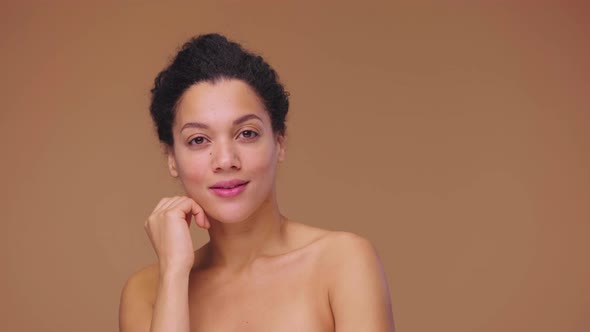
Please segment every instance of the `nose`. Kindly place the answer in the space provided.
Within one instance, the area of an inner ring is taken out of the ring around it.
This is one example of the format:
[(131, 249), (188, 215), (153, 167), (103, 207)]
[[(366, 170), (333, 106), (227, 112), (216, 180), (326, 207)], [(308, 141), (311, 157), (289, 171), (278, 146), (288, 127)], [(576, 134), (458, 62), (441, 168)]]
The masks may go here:
[(212, 157), (211, 159), (213, 171), (217, 173), (218, 172), (233, 170), (239, 170), (241, 166), (238, 154), (235, 146), (233, 141), (221, 141), (219, 140), (213, 144), (213, 148), (211, 153)]

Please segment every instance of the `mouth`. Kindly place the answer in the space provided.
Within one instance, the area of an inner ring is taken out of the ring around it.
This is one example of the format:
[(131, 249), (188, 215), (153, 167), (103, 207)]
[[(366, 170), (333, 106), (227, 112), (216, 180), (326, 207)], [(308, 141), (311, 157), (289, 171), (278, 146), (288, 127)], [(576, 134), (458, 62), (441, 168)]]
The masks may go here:
[(248, 185), (249, 181), (246, 182), (238, 183), (237, 184), (220, 186), (213, 186), (209, 188), (212, 192), (218, 196), (226, 198), (228, 197), (232, 197), (236, 196), (245, 190), (247, 185)]

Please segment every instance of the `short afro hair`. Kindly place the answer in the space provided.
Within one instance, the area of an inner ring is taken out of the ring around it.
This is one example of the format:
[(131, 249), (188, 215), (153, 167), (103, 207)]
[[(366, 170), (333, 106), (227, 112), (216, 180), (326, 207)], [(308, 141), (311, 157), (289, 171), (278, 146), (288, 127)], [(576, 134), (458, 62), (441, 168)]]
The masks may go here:
[(239, 79), (250, 85), (262, 100), (266, 110), (270, 115), (272, 127), (275, 134), (285, 135), (286, 127), (285, 123), (289, 105), (289, 94), (280, 82), (278, 75), (260, 55), (253, 54), (237, 43), (229, 40), (223, 35), (213, 33), (196, 36), (192, 38), (182, 46), (171, 63), (157, 75), (154, 81), (154, 86), (151, 90), (151, 99), (150, 112), (156, 128), (159, 140), (170, 147), (174, 145), (172, 129), (175, 118), (177, 104), (183, 94), (190, 86), (203, 81), (215, 82), (221, 79)]

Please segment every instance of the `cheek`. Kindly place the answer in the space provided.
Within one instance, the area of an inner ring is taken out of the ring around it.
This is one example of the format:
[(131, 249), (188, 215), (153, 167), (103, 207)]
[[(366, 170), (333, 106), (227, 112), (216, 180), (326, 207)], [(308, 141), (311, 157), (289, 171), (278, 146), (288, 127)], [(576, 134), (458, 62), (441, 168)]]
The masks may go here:
[(248, 162), (243, 165), (246, 171), (251, 171), (263, 175), (272, 175), (276, 166), (277, 161), (275, 156), (275, 152), (272, 146), (268, 145), (254, 153), (248, 154), (248, 159), (243, 161)]
[(205, 184), (206, 180), (206, 173), (203, 168), (199, 167), (193, 167), (195, 168), (191, 168), (185, 172), (184, 177), (185, 181), (187, 181), (194, 184)]
[(182, 160), (180, 160), (179, 171), (181, 180), (186, 183), (194, 184), (205, 183), (207, 174), (209, 170), (209, 161), (205, 158), (185, 158)]
[[(274, 176), (277, 162), (276, 153), (275, 149), (271, 144), (267, 144), (256, 149), (244, 151), (241, 151), (241, 155), (240, 159), (242, 168), (238, 173), (245, 177), (251, 177), (268, 178), (270, 182)], [(196, 155), (188, 155), (179, 160), (178, 170), (185, 189), (188, 189), (197, 185), (207, 185), (212, 175), (209, 155), (198, 156)]]

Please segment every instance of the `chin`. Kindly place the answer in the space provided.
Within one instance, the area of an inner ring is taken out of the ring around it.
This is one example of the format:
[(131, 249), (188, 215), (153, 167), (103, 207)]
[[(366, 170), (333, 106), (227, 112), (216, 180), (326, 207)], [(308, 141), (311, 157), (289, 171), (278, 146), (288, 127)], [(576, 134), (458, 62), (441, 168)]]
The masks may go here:
[(209, 218), (222, 223), (227, 224), (238, 223), (242, 222), (246, 220), (255, 212), (256, 208), (252, 205), (245, 202), (234, 202), (232, 203), (211, 203), (208, 207), (202, 206), (205, 212)]
[(264, 190), (264, 187), (251, 187), (236, 197), (230, 198), (220, 198), (209, 192), (205, 193), (201, 192), (195, 195), (196, 201), (204, 210), (208, 218), (226, 224), (239, 223), (245, 221), (254, 215), (265, 204), (272, 192), (272, 189)]
[(246, 220), (249, 218), (259, 209), (262, 202), (258, 202), (259, 198), (257, 197), (250, 197), (244, 196), (239, 199), (233, 200), (227, 200), (223, 198), (211, 197), (207, 197), (202, 200), (201, 206), (207, 215), (208, 218), (225, 224), (235, 224)]

